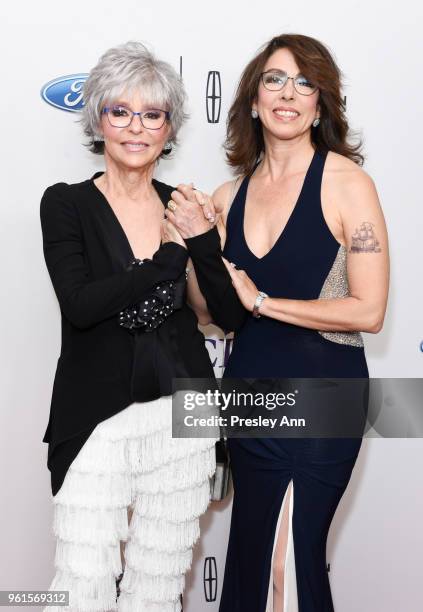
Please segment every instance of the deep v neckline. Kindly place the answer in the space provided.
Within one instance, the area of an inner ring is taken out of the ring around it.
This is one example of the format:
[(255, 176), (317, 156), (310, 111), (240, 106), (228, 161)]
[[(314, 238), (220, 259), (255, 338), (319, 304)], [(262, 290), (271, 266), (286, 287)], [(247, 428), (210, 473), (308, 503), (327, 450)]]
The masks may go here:
[(248, 251), (257, 261), (261, 261), (268, 257), (275, 249), (286, 233), (288, 227), (292, 222), (295, 213), (299, 207), (299, 204), (302, 199), (311, 170), (317, 155), (317, 150), (316, 148), (304, 177), (300, 191), (293, 208), (285, 224), (271, 248), (261, 257), (257, 256), (250, 248), (247, 241), (245, 231), (245, 212), (248, 194), (249, 181), (257, 168), (258, 163), (250, 175), (246, 177), (246, 184), (244, 197), (243, 214), (241, 228), (242, 226), (242, 239)]
[[(94, 179), (99, 178), (105, 172), (96, 172), (89, 181), (94, 190), (98, 195), (100, 200), (103, 204), (106, 211), (107, 209), (108, 211), (126, 246), (130, 258), (133, 260), (137, 259), (134, 253), (127, 235), (119, 219), (107, 198), (94, 182)], [(152, 179), (152, 184), (163, 206), (163, 212), (165, 211), (166, 205), (160, 195), (160, 193), (156, 186), (156, 180)], [(162, 245), (160, 244), (158, 248)]]

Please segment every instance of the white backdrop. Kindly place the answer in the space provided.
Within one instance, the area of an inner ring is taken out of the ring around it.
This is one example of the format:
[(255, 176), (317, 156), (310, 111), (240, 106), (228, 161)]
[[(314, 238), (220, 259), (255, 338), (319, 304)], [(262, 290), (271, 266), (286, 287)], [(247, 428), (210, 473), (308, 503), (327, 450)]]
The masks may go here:
[[(422, 116), (420, 112), (422, 89), (420, 62), (422, 9), (409, 0), (400, 3), (360, 0), (280, 3), (273, 0), (248, 4), (239, 0), (204, 4), (181, 2), (101, 1), (61, 3), (49, 1), (4, 3), (0, 9), (0, 37), (2, 82), (1, 161), (2, 176), (1, 241), (2, 290), (1, 343), (1, 528), (0, 589), (47, 589), (52, 576), (54, 548), (49, 473), (46, 467), (47, 446), (41, 442), (47, 422), (53, 377), (60, 348), (60, 315), (43, 259), (39, 218), (39, 200), (46, 186), (59, 181), (74, 182), (86, 179), (102, 166), (102, 159), (86, 151), (76, 115), (53, 108), (40, 99), (40, 89), (47, 81), (64, 75), (88, 72), (107, 48), (131, 40), (141, 40), (179, 70), (179, 57), (183, 57), (183, 76), (189, 96), (190, 120), (181, 135), (181, 146), (172, 161), (162, 161), (157, 176), (170, 183), (193, 181), (208, 192), (229, 177), (222, 150), (226, 115), (239, 74), (258, 47), (273, 35), (284, 32), (297, 32), (315, 36), (330, 46), (345, 74), (348, 117), (353, 128), (362, 130), (365, 138), (366, 169), (376, 181), (388, 224), (392, 262), (392, 283), (386, 323), (379, 336), (365, 336), (370, 373), (376, 377), (420, 377), (423, 360), (420, 265)], [(337, 512), (329, 535), (328, 558), (336, 612), (418, 612), (422, 609), (421, 568), (423, 497), (420, 475), (423, 467), (422, 440), (365, 440), (349, 487)], [(195, 550), (195, 562), (187, 579), (184, 612), (217, 612), (222, 581), (231, 499), (222, 504), (213, 504), (202, 520), (202, 537)], [(205, 98), (208, 71), (219, 70), (222, 82), (222, 111), (219, 124), (207, 123)], [(204, 600), (203, 569), (206, 557), (217, 558), (218, 590), (215, 602)], [(205, 329), (211, 356), (218, 359), (216, 372), (221, 374), (222, 355), (218, 329)]]

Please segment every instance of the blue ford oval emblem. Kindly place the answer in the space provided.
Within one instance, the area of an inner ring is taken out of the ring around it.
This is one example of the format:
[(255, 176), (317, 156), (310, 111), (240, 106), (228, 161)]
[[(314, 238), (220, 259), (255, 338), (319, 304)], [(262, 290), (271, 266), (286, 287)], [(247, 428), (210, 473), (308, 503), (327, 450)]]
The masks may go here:
[(82, 95), (83, 91), (83, 86), (89, 74), (75, 74), (71, 75), (63, 76), (50, 81), (41, 88), (41, 97), (49, 104), (63, 110), (74, 112), (80, 111), (83, 105)]

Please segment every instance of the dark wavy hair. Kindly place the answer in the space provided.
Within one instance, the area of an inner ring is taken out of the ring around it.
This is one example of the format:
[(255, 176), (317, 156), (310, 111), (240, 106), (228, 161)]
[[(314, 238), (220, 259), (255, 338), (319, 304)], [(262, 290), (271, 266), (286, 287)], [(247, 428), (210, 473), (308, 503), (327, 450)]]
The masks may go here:
[(283, 34), (273, 38), (260, 49), (258, 53), (245, 68), (240, 79), (234, 100), (229, 111), (227, 121), (227, 134), (224, 146), (228, 163), (241, 174), (250, 174), (264, 150), (264, 142), (261, 122), (251, 118), (251, 106), (257, 95), (261, 74), (268, 59), (277, 49), (286, 48), (291, 51), (302, 74), (319, 88), (320, 126), (311, 128), (311, 138), (315, 148), (324, 151), (333, 151), (350, 159), (359, 165), (364, 164), (364, 157), (360, 151), (362, 147), (361, 138), (354, 144), (347, 141), (351, 134), (345, 112), (344, 101), (341, 94), (342, 74), (330, 52), (323, 44), (314, 38), (298, 34)]

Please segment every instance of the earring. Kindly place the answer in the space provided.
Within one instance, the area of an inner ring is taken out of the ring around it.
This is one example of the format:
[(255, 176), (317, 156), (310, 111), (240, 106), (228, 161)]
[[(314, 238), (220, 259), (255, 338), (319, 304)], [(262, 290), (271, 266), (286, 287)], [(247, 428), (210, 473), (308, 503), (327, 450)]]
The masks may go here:
[(251, 111), (251, 116), (253, 119), (257, 119), (258, 118), (258, 114), (257, 110), (253, 109)]
[(172, 151), (172, 146), (170, 142), (167, 142), (164, 147), (162, 151), (163, 153), (168, 154)]
[(320, 118), (316, 118), (313, 122), (313, 124), (312, 122), (313, 127), (317, 127), (318, 126), (320, 122)]

